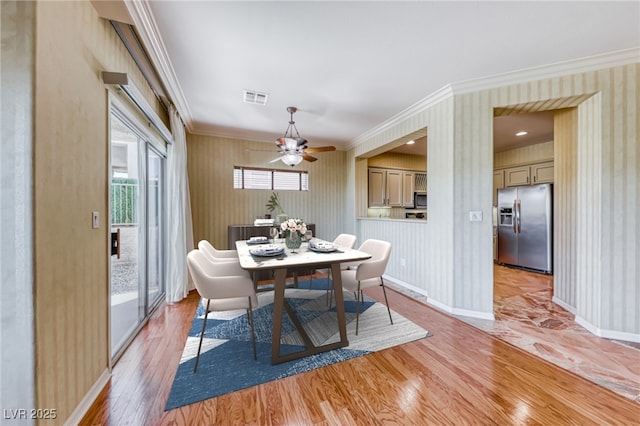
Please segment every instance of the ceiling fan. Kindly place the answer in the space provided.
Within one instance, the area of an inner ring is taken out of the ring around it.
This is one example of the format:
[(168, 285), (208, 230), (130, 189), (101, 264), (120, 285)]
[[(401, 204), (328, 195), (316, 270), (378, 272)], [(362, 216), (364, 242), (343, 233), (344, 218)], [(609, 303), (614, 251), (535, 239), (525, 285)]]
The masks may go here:
[[(319, 152), (334, 151), (337, 149), (333, 146), (313, 147), (307, 147), (308, 141), (300, 136), (293, 120), (293, 114), (297, 111), (297, 107), (287, 107), (287, 110), (290, 114), (290, 121), (283, 137), (277, 139), (276, 144), (280, 150), (280, 156), (271, 161), (272, 162), (280, 160), (284, 163), (292, 167), (300, 163), (303, 159), (310, 162), (316, 161), (318, 159), (308, 154)], [(296, 133), (295, 137), (293, 134), (293, 129)]]

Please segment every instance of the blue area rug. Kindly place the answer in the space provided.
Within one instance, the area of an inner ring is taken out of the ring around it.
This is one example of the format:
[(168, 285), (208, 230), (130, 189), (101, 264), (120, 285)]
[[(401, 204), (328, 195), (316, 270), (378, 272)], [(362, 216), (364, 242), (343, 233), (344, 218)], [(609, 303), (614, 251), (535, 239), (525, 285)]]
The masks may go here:
[[(271, 365), (271, 341), (273, 321), (273, 291), (258, 293), (259, 307), (254, 310), (257, 356), (257, 362), (253, 357), (250, 329), (245, 311), (221, 312), (209, 312), (197, 373), (193, 371), (205, 310), (202, 302), (198, 306), (165, 409), (169, 410), (235, 391), (357, 357), (379, 350), (429, 336), (427, 331), (392, 311), (394, 325), (390, 324), (386, 306), (371, 300), (366, 300), (361, 309), (359, 335), (355, 335), (356, 302), (352, 293), (344, 292), (349, 346), (307, 357), (275, 365)], [(336, 308), (328, 309), (326, 295), (327, 278), (313, 280), (310, 290), (308, 281), (301, 281), (298, 289), (287, 289), (285, 297), (315, 344), (338, 341)], [(288, 315), (283, 312), (281, 354), (298, 351), (304, 348), (302, 341)]]

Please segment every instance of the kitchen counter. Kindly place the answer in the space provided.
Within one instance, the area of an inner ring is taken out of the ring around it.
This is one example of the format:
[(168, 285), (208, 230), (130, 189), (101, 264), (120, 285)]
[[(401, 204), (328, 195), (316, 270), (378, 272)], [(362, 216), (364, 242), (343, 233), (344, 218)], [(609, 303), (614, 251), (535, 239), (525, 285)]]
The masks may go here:
[(389, 222), (418, 223), (422, 223), (426, 224), (427, 223), (427, 219), (426, 218), (420, 219), (392, 218), (388, 217), (381, 217), (383, 218), (375, 217), (357, 217), (356, 220), (367, 221), (380, 221)]

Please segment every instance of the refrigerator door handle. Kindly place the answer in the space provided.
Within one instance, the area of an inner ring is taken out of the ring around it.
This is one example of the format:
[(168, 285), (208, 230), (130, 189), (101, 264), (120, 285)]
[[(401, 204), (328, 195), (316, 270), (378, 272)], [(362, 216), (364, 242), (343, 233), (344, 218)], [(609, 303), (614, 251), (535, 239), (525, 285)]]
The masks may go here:
[(520, 234), (521, 232), (521, 200), (517, 199), (519, 200), (516, 200), (517, 207), (516, 210), (516, 217), (517, 229), (517, 233)]
[(517, 234), (517, 200), (514, 200), (512, 214), (513, 214), (512, 219), (513, 230), (514, 234)]

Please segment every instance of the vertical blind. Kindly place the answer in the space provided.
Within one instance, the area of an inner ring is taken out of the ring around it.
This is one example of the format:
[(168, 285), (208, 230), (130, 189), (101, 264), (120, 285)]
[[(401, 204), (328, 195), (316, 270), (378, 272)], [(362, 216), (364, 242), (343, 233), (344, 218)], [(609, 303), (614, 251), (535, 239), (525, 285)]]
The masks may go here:
[(309, 179), (307, 171), (295, 171), (272, 169), (253, 168), (247, 167), (234, 166), (234, 189), (254, 189), (277, 190), (287, 190), (308, 191), (309, 187)]

